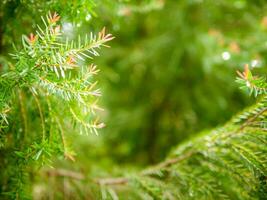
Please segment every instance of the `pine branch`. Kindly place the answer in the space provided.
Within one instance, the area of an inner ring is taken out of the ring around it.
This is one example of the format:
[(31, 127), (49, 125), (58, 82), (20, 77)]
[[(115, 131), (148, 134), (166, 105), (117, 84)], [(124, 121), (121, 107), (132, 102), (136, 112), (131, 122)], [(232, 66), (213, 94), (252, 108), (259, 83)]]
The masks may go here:
[(264, 77), (257, 77), (253, 76), (251, 70), (250, 72), (249, 66), (247, 63), (245, 66), (244, 72), (240, 73), (242, 72), (237, 71), (237, 73), (239, 76), (236, 81), (237, 82), (241, 85), (240, 89), (248, 90), (250, 94), (254, 94), (256, 96), (263, 94), (267, 94), (267, 87), (266, 78)]
[[(0, 77), (0, 135), (1, 141), (11, 130), (12, 138), (9, 143), (0, 144), (4, 148), (11, 148), (12, 155), (5, 155), (5, 162), (16, 162), (16, 172), (9, 168), (6, 169), (5, 176), (6, 181), (11, 181), (9, 194), (11, 198), (15, 196), (20, 196), (23, 192), (20, 188), (25, 187), (24, 181), (27, 182), (27, 169), (38, 167), (45, 165), (52, 165), (52, 157), (63, 155), (67, 158), (74, 161), (74, 154), (69, 148), (67, 143), (68, 135), (64, 131), (81, 133), (90, 131), (97, 134), (97, 129), (102, 128), (105, 124), (97, 122), (96, 111), (101, 109), (96, 105), (97, 99), (100, 95), (100, 90), (96, 88), (96, 84), (95, 77), (99, 71), (94, 64), (87, 64), (95, 56), (99, 56), (99, 49), (103, 47), (109, 47), (105, 44), (114, 38), (111, 34), (107, 34), (104, 27), (98, 34), (91, 33), (82, 38), (79, 36), (77, 41), (66, 39), (60, 25), (60, 16), (56, 13), (53, 14), (49, 13), (46, 17), (42, 17), (43, 25), (37, 25), (37, 32), (22, 37), (22, 49), (15, 49), (15, 53), (11, 54), (15, 61), (7, 71), (3, 72)], [(17, 107), (21, 109), (24, 126), (24, 132), (27, 132), (27, 138), (22, 138), (20, 132), (23, 130), (16, 117)], [(65, 170), (57, 173), (60, 174), (66, 174)], [(75, 173), (68, 176), (76, 177)], [(18, 172), (24, 175), (17, 176)], [(20, 101), (16, 100), (20, 97)]]
[[(162, 199), (167, 193), (173, 197), (178, 196), (182, 196), (186, 199), (190, 197), (190, 190), (195, 193), (192, 199), (206, 198), (227, 199), (239, 199), (234, 188), (244, 193), (244, 198), (249, 199), (262, 194), (258, 194), (257, 188), (266, 182), (267, 172), (266, 146), (267, 142), (266, 132), (263, 128), (251, 126), (251, 122), (258, 122), (266, 120), (266, 111), (267, 103), (264, 96), (262, 101), (258, 102), (257, 104), (236, 117), (224, 126), (208, 133), (191, 143), (180, 146), (171, 155), (166, 161), (139, 173), (124, 177), (110, 178), (102, 178), (94, 180), (97, 184), (112, 187), (119, 193), (121, 193), (115, 188), (120, 185), (131, 190), (139, 191), (141, 193), (145, 193), (149, 196), (156, 199)], [(234, 124), (240, 116), (246, 115), (246, 113), (250, 113), (248, 119), (237, 125)], [(233, 184), (230, 188), (222, 182), (224, 176)], [(244, 184), (248, 184), (247, 191), (244, 191)], [(265, 177), (263, 183), (259, 180)], [(249, 187), (253, 183), (254, 187)], [(157, 192), (153, 189), (157, 188)]]
[[(87, 178), (81, 173), (84, 177), (83, 182), (87, 183), (93, 188), (97, 188), (98, 195), (102, 195), (102, 198), (113, 197), (119, 198), (123, 197), (124, 191), (128, 194), (136, 194), (142, 199), (241, 199), (256, 199), (266, 196), (267, 168), (267, 143), (266, 126), (263, 125), (267, 119), (266, 111), (267, 105), (267, 95), (262, 95), (260, 101), (236, 116), (223, 126), (211, 131), (207, 131), (196, 138), (178, 146), (163, 162), (136, 173), (122, 173), (117, 177)], [(66, 173), (66, 177), (73, 178)], [(238, 195), (242, 193), (242, 196)]]
[(250, 125), (260, 116), (265, 115), (263, 114), (267, 111), (267, 107), (266, 107), (259, 112), (253, 116), (249, 118), (246, 122), (242, 124), (238, 130), (238, 131), (242, 131), (245, 127)]

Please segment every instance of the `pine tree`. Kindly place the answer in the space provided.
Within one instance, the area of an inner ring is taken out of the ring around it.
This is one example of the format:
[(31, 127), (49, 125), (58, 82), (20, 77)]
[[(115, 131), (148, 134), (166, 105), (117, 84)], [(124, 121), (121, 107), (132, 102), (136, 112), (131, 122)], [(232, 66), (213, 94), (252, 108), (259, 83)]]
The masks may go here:
[[(227, 23), (218, 29), (210, 29), (209, 25), (221, 22), (222, 10), (212, 3), (196, 1), (167, 1), (157, 0), (116, 2), (104, 0), (98, 1), (51, 1), (27, 0), (23, 1), (9, 0), (0, 5), (0, 53), (1, 72), (0, 81), (0, 199), (176, 199), (267, 199), (267, 182), (266, 167), (267, 139), (266, 132), (267, 88), (266, 77), (261, 75), (267, 68), (257, 68), (260, 60), (264, 65), (264, 32), (266, 28), (266, 19), (261, 16), (261, 24), (258, 28), (258, 10), (262, 11), (266, 7), (264, 2), (229, 2), (221, 0), (216, 3), (232, 14), (223, 20), (241, 19), (237, 23), (231, 26), (246, 27), (258, 37), (250, 39), (249, 32), (235, 35)], [(236, 93), (238, 98), (231, 100), (232, 107), (226, 106), (220, 116), (207, 100), (200, 95), (198, 91), (208, 86), (202, 82), (207, 76), (211, 87), (203, 91), (214, 92), (212, 97), (225, 96), (234, 98), (235, 91), (238, 85), (245, 91)], [(106, 43), (114, 38), (111, 34), (107, 34), (105, 28), (94, 35), (94, 31), (105, 25), (116, 33), (117, 42), (95, 61), (101, 64), (101, 78), (106, 77), (110, 80), (103, 84), (104, 97), (99, 98), (101, 94), (97, 83), (99, 68), (91, 61), (99, 56), (99, 48), (108, 47)], [(228, 116), (237, 110), (236, 106), (242, 107), (247, 100), (241, 94), (245, 93), (257, 98), (257, 102), (235, 116), (224, 125), (195, 134), (194, 132), (226, 120)], [(96, 148), (88, 143), (84, 146), (77, 139), (89, 141), (105, 126), (101, 119), (108, 116), (97, 103), (102, 99), (110, 112), (109, 125), (105, 131), (110, 133), (97, 136), (91, 142), (101, 141), (100, 147)], [(237, 71), (238, 77), (234, 85), (232, 69), (221, 67), (239, 65), (253, 58), (251, 66), (245, 65), (244, 72)], [(177, 117), (170, 111), (177, 108), (176, 100), (186, 107), (181, 112), (189, 114), (179, 119), (171, 120)], [(184, 102), (193, 97), (203, 102), (193, 109)], [(159, 134), (176, 130), (174, 122), (185, 123), (173, 135)], [(175, 142), (179, 143), (164, 160), (157, 164)], [(177, 86), (177, 81), (191, 83), (194, 88), (191, 92), (186, 85)], [(227, 82), (229, 88), (224, 91), (217, 84)], [(129, 159), (135, 162), (121, 162), (125, 157), (125, 148)], [(175, 36), (176, 30), (183, 27), (179, 39)], [(189, 68), (177, 70), (177, 65), (182, 63)], [(165, 29), (158, 28), (157, 24), (162, 24), (169, 30), (165, 35)], [(221, 82), (212, 76), (224, 76), (225, 80)], [(88, 34), (82, 34), (88, 26), (93, 31)], [(215, 53), (222, 52), (222, 58), (219, 62)], [(243, 15), (243, 11), (252, 10), (250, 15)], [(160, 67), (167, 64), (164, 74)], [(212, 13), (206, 16), (207, 6)], [(128, 94), (134, 94), (134, 98), (130, 100)], [(190, 136), (180, 133), (187, 130)], [(143, 158), (139, 158), (144, 152), (148, 154)], [(153, 97), (153, 101), (147, 104), (147, 100)], [(200, 121), (199, 127), (191, 127)], [(178, 142), (173, 139), (175, 135), (179, 137)], [(223, 68), (211, 69), (213, 65)], [(250, 50), (241, 52), (242, 47)], [(174, 16), (172, 10), (179, 11)], [(208, 21), (203, 22), (203, 14)], [(203, 67), (191, 68), (199, 64)], [(151, 167), (142, 166), (148, 163)], [(113, 126), (119, 122), (121, 126)], [(168, 12), (164, 10), (165, 3)], [(167, 24), (168, 19), (174, 19)]]

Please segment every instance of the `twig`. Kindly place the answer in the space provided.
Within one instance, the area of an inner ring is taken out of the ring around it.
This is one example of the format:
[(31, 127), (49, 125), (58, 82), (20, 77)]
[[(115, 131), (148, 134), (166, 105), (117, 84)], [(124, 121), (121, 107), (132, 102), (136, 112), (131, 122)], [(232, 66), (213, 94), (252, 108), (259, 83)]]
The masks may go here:
[(25, 108), (24, 99), (24, 97), (21, 89), (20, 91), (19, 89), (18, 93), (20, 104), (21, 111), (21, 115), (23, 119), (24, 127), (24, 137), (28, 136), (27, 135), (28, 130), (27, 121), (27, 116)]
[(115, 178), (107, 178), (93, 180), (98, 184), (101, 185), (122, 185), (127, 184), (129, 180), (127, 179), (129, 178), (123, 177), (119, 177)]
[(252, 117), (248, 119), (245, 123), (244, 122), (238, 130), (239, 131), (243, 130), (244, 128), (255, 120), (258, 118), (256, 117), (258, 117), (263, 114), (263, 113), (267, 111), (267, 107), (265, 108)]
[[(148, 176), (152, 174), (154, 170), (158, 170), (169, 167), (174, 164), (178, 163), (188, 158), (197, 152), (190, 151), (190, 152), (179, 157), (170, 159), (163, 162), (156, 166), (152, 169), (146, 170), (140, 173), (141, 176)], [(95, 180), (95, 182), (101, 185), (123, 185), (128, 183), (129, 179), (125, 177), (120, 177), (116, 178), (109, 178), (99, 179)]]
[[(167, 160), (154, 167), (153, 169), (147, 170), (140, 173), (141, 176), (148, 176), (152, 174), (153, 174), (153, 170), (160, 170), (160, 169), (169, 167), (174, 164), (178, 163), (188, 158), (197, 152), (190, 151), (182, 156), (175, 158)], [(67, 177), (79, 180), (81, 180), (85, 179), (85, 176), (82, 174), (81, 173), (63, 169), (55, 169), (51, 170), (47, 170), (46, 173), (47, 175), (52, 176), (58, 176)], [(128, 183), (129, 182), (129, 178), (125, 177), (117, 177), (115, 178), (102, 178), (94, 179), (93, 181), (98, 184), (101, 185), (124, 185)]]
[(48, 169), (50, 170), (45, 170), (45, 173), (49, 176), (56, 176), (67, 177), (79, 180), (84, 180), (85, 178), (85, 176), (81, 173), (69, 170), (63, 169)]
[(158, 170), (169, 167), (174, 164), (178, 163), (190, 157), (197, 152), (191, 151), (179, 157), (174, 158), (170, 159), (167, 160), (163, 162), (151, 169), (143, 171), (141, 174), (141, 175), (148, 176), (146, 175), (151, 175), (153, 172), (153, 170)]
[(33, 96), (35, 101), (38, 108), (39, 113), (41, 121), (43, 136), (42, 138), (44, 142), (45, 138), (45, 123), (43, 114), (40, 103), (36, 95), (32, 89), (30, 89), (31, 92)]

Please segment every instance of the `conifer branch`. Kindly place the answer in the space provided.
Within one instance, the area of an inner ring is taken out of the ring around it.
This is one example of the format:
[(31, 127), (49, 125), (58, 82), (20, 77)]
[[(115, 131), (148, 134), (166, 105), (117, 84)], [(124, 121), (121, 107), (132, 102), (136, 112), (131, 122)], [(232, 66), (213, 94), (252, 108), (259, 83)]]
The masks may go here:
[[(109, 47), (105, 44), (114, 38), (111, 34), (107, 34), (104, 27), (98, 34), (91, 33), (83, 37), (79, 36), (77, 41), (66, 39), (60, 25), (60, 17), (57, 13), (49, 14), (45, 17), (41, 17), (44, 25), (37, 25), (37, 29), (35, 33), (31, 33), (26, 36), (22, 36), (22, 49), (15, 48), (14, 53), (10, 54), (14, 60), (14, 64), (9, 65), (12, 66), (0, 75), (0, 87), (1, 91), (0, 100), (0, 139), (6, 135), (5, 130), (16, 128), (16, 122), (11, 121), (17, 118), (9, 111), (18, 104), (20, 109), (24, 126), (24, 132), (28, 134), (22, 138), (19, 133), (13, 133), (18, 135), (11, 140), (16, 146), (12, 155), (7, 155), (6, 160), (13, 158), (19, 164), (15, 167), (17, 172), (8, 172), (14, 183), (10, 193), (11, 198), (22, 193), (18, 188), (16, 184), (20, 184), (20, 188), (23, 186), (22, 182), (28, 178), (24, 175), (16, 176), (20, 173), (26, 175), (26, 169), (37, 166), (50, 165), (52, 156), (58, 155), (63, 152), (64, 156), (71, 160), (75, 160), (67, 144), (68, 135), (64, 133), (65, 127), (73, 131), (81, 134), (89, 130), (97, 134), (97, 129), (101, 128), (105, 125), (97, 121), (95, 110), (100, 110), (96, 104), (97, 99), (100, 95), (100, 90), (96, 88), (96, 84), (95, 77), (99, 71), (95, 65), (91, 64), (86, 64), (94, 57), (99, 55), (99, 49), (103, 47)], [(33, 122), (40, 122), (40, 127), (33, 130), (31, 124)], [(28, 102), (35, 101), (36, 106), (30, 106)], [(29, 95), (22, 96), (21, 90)], [(57, 174), (66, 174), (66, 171), (61, 171)], [(70, 177), (78, 177), (74, 173)], [(24, 145), (16, 145), (20, 143)], [(14, 94), (19, 94), (18, 97)], [(39, 136), (41, 134), (41, 141)]]
[(243, 191), (244, 184), (251, 185), (251, 183), (263, 187), (266, 182), (267, 170), (266, 148), (267, 140), (265, 127), (254, 127), (254, 123), (266, 122), (266, 111), (267, 105), (266, 94), (256, 105), (244, 111), (224, 126), (208, 133), (191, 143), (178, 146), (177, 150), (172, 153), (169, 159), (155, 166), (141, 172), (124, 177), (96, 179), (95, 183), (109, 187), (113, 187), (115, 191), (119, 193), (116, 186), (120, 185), (125, 187), (129, 190), (133, 190), (140, 193), (145, 193), (152, 198), (161, 199), (168, 193), (173, 198), (180, 196), (186, 198), (190, 196), (190, 190), (194, 190), (196, 198), (207, 198), (230, 199), (231, 192), (235, 192), (232, 185), (230, 189), (227, 185), (222, 185), (220, 176), (224, 176), (240, 190), (244, 192), (244, 196), (248, 198), (252, 198), (252, 193), (257, 194), (257, 188), (248, 186), (247, 191)]
[(250, 117), (246, 122), (242, 124), (238, 130), (238, 131), (242, 131), (245, 127), (250, 125), (260, 116), (265, 115), (263, 114), (267, 111), (267, 107), (266, 107), (259, 112), (253, 116)]

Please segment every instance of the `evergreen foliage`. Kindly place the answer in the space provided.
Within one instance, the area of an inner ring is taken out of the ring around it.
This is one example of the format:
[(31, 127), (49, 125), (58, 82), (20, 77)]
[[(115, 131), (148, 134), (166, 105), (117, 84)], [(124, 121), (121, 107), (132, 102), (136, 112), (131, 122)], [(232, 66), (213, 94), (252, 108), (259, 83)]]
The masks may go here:
[(192, 137), (196, 133), (204, 129), (210, 129), (215, 126), (221, 125), (227, 121), (235, 114), (247, 105), (251, 105), (254, 100), (240, 90), (234, 81), (237, 70), (241, 70), (247, 62), (255, 73), (266, 75), (266, 53), (266, 4), (262, 1), (242, 1), (236, 0), (230, 1), (220, 0), (212, 1), (184, 0), (178, 1), (174, 0), (162, 1), (154, 0), (151, 9), (142, 12), (144, 3), (137, 4), (141, 11), (136, 10), (136, 5), (133, 1), (118, 6), (110, 2), (99, 6), (99, 17), (112, 28), (116, 39), (112, 43), (112, 50), (106, 53), (96, 61), (102, 68), (101, 78), (103, 93), (103, 104), (107, 111), (107, 115), (104, 119), (107, 125), (105, 129), (101, 130), (105, 136), (106, 143), (103, 148), (111, 148), (107, 150), (118, 163), (128, 163), (135, 162), (141, 165), (155, 163), (163, 159), (173, 146)]
[[(154, 0), (139, 1), (79, 0), (75, 1), (7, 0), (0, 5), (0, 147), (0, 199), (170, 199), (238, 199), (242, 200), (255, 199), (267, 199), (267, 89), (265, 64), (266, 50), (265, 44), (267, 24), (263, 14), (267, 4), (262, 1), (232, 1), (220, 0), (216, 2), (191, 0), (174, 1)], [(103, 28), (97, 35), (92, 32), (106, 26), (116, 35), (116, 39), (112, 44), (112, 49), (107, 50), (99, 57), (99, 49), (106, 46), (114, 37)], [(227, 119), (250, 101), (256, 97), (258, 101), (225, 123)], [(101, 66), (100, 80), (101, 85), (97, 86), (96, 76), (99, 71), (92, 59)], [(199, 131), (222, 123), (226, 124), (212, 130)], [(98, 104), (98, 99), (105, 108), (105, 112)], [(246, 29), (248, 32), (236, 31), (240, 28)], [(104, 96), (100, 98), (101, 94), (99, 88), (103, 89)], [(248, 62), (242, 72), (239, 68)], [(79, 34), (84, 32), (88, 33), (88, 28), (93, 31), (88, 34)], [(107, 123), (107, 127), (100, 131), (105, 126), (102, 119)], [(234, 78), (237, 69), (236, 84)], [(229, 14), (224, 18), (224, 12)], [(172, 148), (171, 153), (165, 155)]]
[[(257, 103), (238, 114), (223, 126), (210, 131), (201, 132), (198, 136), (191, 139), (181, 144), (170, 153), (166, 160), (154, 166), (148, 168), (139, 172), (118, 172), (124, 176), (118, 177), (89, 178), (83, 173), (61, 169), (52, 170), (48, 169), (42, 172), (46, 174), (45, 179), (49, 184), (43, 188), (43, 197), (48, 198), (46, 194), (50, 187), (57, 186), (61, 192), (67, 183), (70, 187), (74, 186), (78, 188), (73, 191), (69, 189), (68, 198), (76, 198), (76, 192), (80, 191), (80, 198), (105, 199), (147, 199), (254, 199), (267, 199), (266, 177), (267, 161), (266, 156), (267, 150), (266, 146), (267, 138), (266, 134), (267, 120), (267, 98), (266, 93), (260, 95)], [(253, 76), (250, 70), (246, 67), (241, 77), (236, 78), (238, 82), (247, 81), (249, 76), (252, 80), (257, 79), (261, 81), (265, 79)], [(255, 89), (254, 85), (246, 84), (241, 87), (247, 90)], [(60, 198), (55, 191), (50, 194), (55, 197)], [(265, 82), (259, 82), (260, 86), (266, 84)]]
[[(69, 146), (65, 133), (66, 128), (73, 131), (78, 130), (80, 134), (92, 132), (97, 134), (97, 129), (104, 127), (103, 123), (99, 123), (94, 116), (95, 112), (100, 109), (97, 105), (97, 97), (100, 96), (100, 91), (96, 88), (96, 83), (93, 78), (99, 71), (94, 64), (89, 65), (85, 61), (99, 55), (98, 50), (101, 46), (106, 46), (105, 43), (113, 39), (111, 35), (105, 33), (105, 28), (96, 35), (92, 33), (83, 37), (83, 39), (79, 36), (76, 42), (67, 38), (64, 40), (60, 25), (58, 23), (60, 16), (56, 13), (53, 14), (49, 13), (46, 17), (42, 17), (43, 23), (43, 28), (37, 25), (38, 29), (35, 34), (31, 33), (28, 37), (23, 35), (22, 39), (23, 49), (15, 49), (15, 53), (11, 54), (16, 64), (9, 63), (11, 68), (1, 75), (1, 98), (0, 102), (1, 112), (1, 145), (7, 153), (2, 152), (2, 156), (3, 162), (11, 166), (2, 171), (6, 171), (1, 178), (1, 182), (15, 182), (9, 186), (13, 188), (6, 188), (3, 193), (13, 198), (19, 194), (24, 197), (23, 193), (25, 170), (33, 160), (39, 165), (50, 164), (52, 155), (58, 155), (62, 154), (67, 158), (74, 160), (73, 153)], [(31, 124), (36, 121), (39, 127), (37, 128)], [(16, 162), (17, 168), (13, 168)], [(37, 113), (38, 119), (34, 113)], [(10, 164), (15, 161), (14, 165)]]
[[(139, 194), (140, 199), (266, 199), (266, 168), (266, 149), (266, 120), (267, 100), (265, 95), (261, 100), (254, 106), (233, 118), (229, 123), (212, 131), (202, 133), (200, 137), (188, 141), (181, 145), (171, 153), (165, 161), (155, 166), (144, 171), (136, 176), (130, 176), (122, 183), (129, 182), (129, 187)], [(116, 179), (113, 180), (103, 181), (103, 184), (110, 185), (116, 185)]]
[[(247, 109), (231, 119), (228, 123), (211, 131), (207, 131), (200, 133), (200, 135), (181, 144), (170, 153), (166, 160), (154, 166), (135, 173), (125, 173), (125, 176), (116, 178), (106, 178), (88, 179), (82, 174), (69, 171), (55, 170), (50, 171), (50, 176), (60, 177), (61, 176), (67, 179), (82, 180), (83, 184), (87, 184), (95, 192), (89, 193), (78, 187), (88, 197), (99, 199), (128, 199), (129, 196), (134, 199), (243, 199), (267, 199), (267, 190), (266, 177), (267, 161), (266, 156), (267, 150), (266, 146), (267, 138), (266, 134), (267, 120), (267, 98), (266, 93), (259, 97), (259, 101), (253, 106)], [(248, 68), (245, 68), (245, 77), (241, 76), (242, 80), (246, 80), (248, 74), (253, 77)], [(256, 87), (246, 84), (246, 89), (254, 89)], [(61, 184), (58, 178), (57, 186)], [(267, 83), (261, 82), (261, 86)], [(75, 194), (69, 193), (70, 197)], [(264, 80), (262, 77), (257, 79)], [(91, 184), (95, 182), (96, 186)]]

